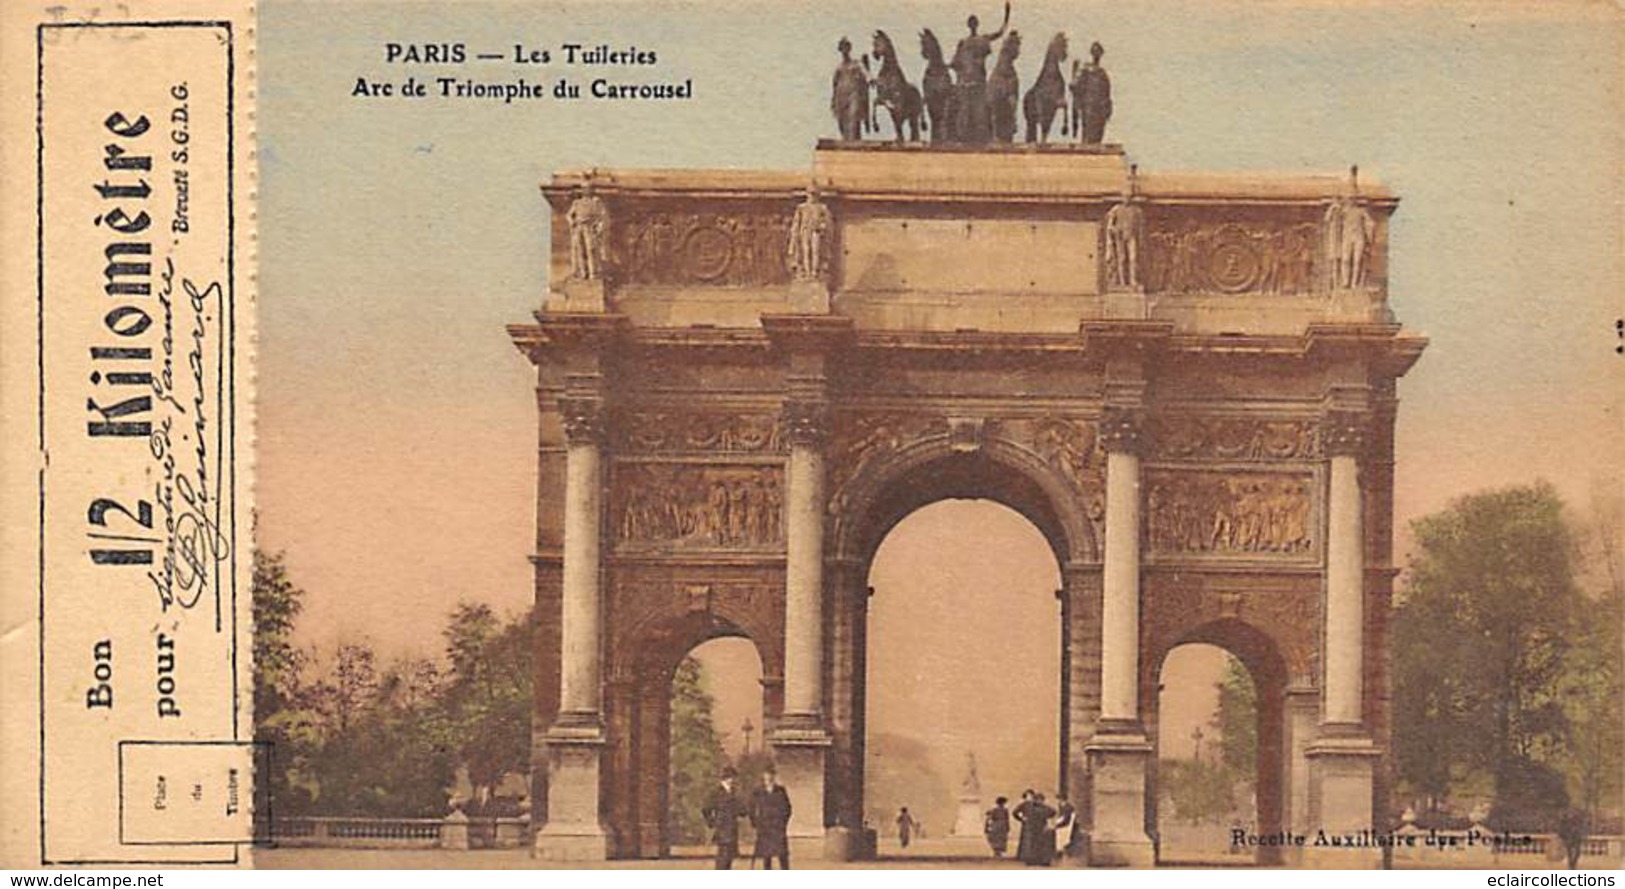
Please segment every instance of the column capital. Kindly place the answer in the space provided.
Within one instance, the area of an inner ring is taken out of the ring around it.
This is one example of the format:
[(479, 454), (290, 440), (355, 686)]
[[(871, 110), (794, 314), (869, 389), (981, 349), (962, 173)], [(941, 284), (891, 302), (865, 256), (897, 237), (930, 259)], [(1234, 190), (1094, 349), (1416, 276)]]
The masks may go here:
[(1326, 412), (1321, 419), (1321, 437), (1323, 451), (1329, 456), (1359, 456), (1366, 446), (1369, 417), (1365, 412), (1342, 409), (1334, 409)]
[(1144, 413), (1140, 408), (1121, 405), (1107, 405), (1102, 414), (1099, 426), (1099, 440), (1106, 451), (1116, 453), (1138, 454), (1143, 441)]
[(820, 447), (828, 437), (830, 429), (829, 404), (821, 399), (792, 398), (785, 401), (783, 407), (783, 416), (786, 435), (792, 447)]
[(605, 412), (602, 398), (588, 395), (562, 395), (558, 400), (566, 441), (570, 444), (603, 444), (606, 432)]

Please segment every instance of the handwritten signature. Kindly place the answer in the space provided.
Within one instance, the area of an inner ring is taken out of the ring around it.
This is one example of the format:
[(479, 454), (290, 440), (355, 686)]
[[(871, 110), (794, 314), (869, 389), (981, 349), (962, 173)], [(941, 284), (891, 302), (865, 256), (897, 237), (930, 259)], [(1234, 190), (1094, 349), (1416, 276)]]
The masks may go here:
[(186, 277), (179, 282), (191, 315), (191, 347), (185, 357), (193, 395), (187, 405), (176, 398), (174, 383), (174, 322), (175, 270), (173, 260), (167, 258), (161, 275), (162, 287), (158, 295), (163, 314), (162, 364), (153, 381), (154, 398), (180, 416), (190, 416), (191, 424), (179, 431), (182, 442), (190, 442), (195, 468), (188, 472), (177, 471), (176, 417), (165, 417), (157, 423), (149, 440), (149, 450), (162, 469), (162, 479), (155, 484), (155, 498), (164, 517), (163, 526), (166, 536), (161, 571), (147, 573), (165, 612), (173, 605), (187, 610), (195, 606), (210, 589), (219, 564), (229, 556), (229, 545), (211, 513), (216, 505), (208, 468), (207, 434), (211, 424), (206, 413), (204, 348), (207, 332), (205, 313), (211, 300), (218, 301), (223, 292), (217, 281), (201, 287)]

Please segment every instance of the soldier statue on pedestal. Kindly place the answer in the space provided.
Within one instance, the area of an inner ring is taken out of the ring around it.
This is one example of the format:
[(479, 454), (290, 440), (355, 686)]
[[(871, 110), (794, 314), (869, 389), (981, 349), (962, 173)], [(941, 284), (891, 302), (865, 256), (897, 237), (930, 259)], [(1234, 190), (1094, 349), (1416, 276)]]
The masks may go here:
[(584, 181), (577, 196), (568, 209), (566, 219), (569, 229), (571, 278), (583, 280), (600, 280), (604, 277), (606, 250), (610, 221), (608, 208), (597, 194), (593, 180), (589, 175)]
[(828, 262), (828, 237), (833, 227), (833, 219), (828, 205), (822, 202), (820, 191), (816, 183), (810, 183), (804, 201), (797, 207), (791, 220), (787, 249), (787, 263), (793, 279), (799, 281), (821, 281), (826, 277)]

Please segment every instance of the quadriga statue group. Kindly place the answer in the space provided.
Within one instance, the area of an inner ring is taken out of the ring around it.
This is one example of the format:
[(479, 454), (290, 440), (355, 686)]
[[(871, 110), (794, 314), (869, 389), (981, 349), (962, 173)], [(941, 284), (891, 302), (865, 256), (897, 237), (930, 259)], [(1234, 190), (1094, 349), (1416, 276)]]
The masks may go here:
[[(870, 53), (855, 61), (850, 40), (843, 37), (837, 46), (842, 58), (833, 77), (832, 108), (842, 141), (860, 141), (866, 133), (880, 134), (879, 112), (883, 107), (891, 117), (894, 141), (920, 141), (924, 133), (933, 144), (981, 145), (1016, 141), (1019, 117), (1025, 119), (1025, 142), (1047, 142), (1057, 115), (1062, 137), (1073, 135), (1084, 144), (1101, 144), (1112, 110), (1110, 79), (1100, 62), (1105, 49), (1097, 42), (1091, 45), (1087, 64), (1073, 59), (1069, 76), (1062, 71), (1069, 54), (1067, 34), (1058, 33), (1049, 41), (1037, 79), (1023, 96), (1015, 66), (1022, 44), (1020, 33), (1009, 28), (1011, 7), (1007, 1), (999, 29), (983, 34), (975, 14), (967, 19), (968, 34), (960, 39), (951, 58), (946, 58), (938, 38), (929, 28), (920, 32), (920, 49), (926, 64), (920, 88), (905, 76), (896, 47), (886, 31), (874, 31)], [(995, 57), (991, 74), (987, 67), (989, 57)]]

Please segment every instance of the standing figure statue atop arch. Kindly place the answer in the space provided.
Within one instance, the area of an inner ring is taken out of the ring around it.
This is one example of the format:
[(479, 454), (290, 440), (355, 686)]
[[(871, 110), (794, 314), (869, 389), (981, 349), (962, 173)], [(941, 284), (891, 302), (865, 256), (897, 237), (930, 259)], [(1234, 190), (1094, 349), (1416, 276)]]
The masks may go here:
[(1004, 7), (1004, 18), (998, 30), (990, 34), (978, 34), (979, 20), (974, 14), (967, 19), (968, 35), (959, 41), (950, 65), (956, 76), (957, 119), (955, 129), (961, 142), (973, 144), (986, 144), (992, 140), (993, 130), (987, 92), (987, 59), (993, 52), (993, 43), (1003, 37), (1009, 23), (1011, 7), (1007, 0)]
[(833, 76), (831, 108), (837, 122), (840, 138), (845, 141), (858, 141), (869, 124), (869, 81), (863, 66), (851, 57), (852, 43), (844, 36), (837, 45), (842, 58)]
[(1072, 113), (1074, 128), (1083, 144), (1090, 145), (1100, 144), (1103, 140), (1105, 128), (1112, 114), (1111, 80), (1099, 62), (1105, 50), (1099, 42), (1094, 42), (1090, 48), (1091, 61), (1080, 66), (1075, 61), (1071, 88), (1073, 103)]

